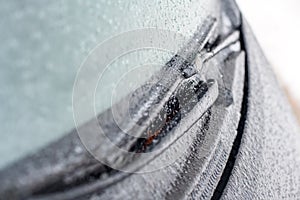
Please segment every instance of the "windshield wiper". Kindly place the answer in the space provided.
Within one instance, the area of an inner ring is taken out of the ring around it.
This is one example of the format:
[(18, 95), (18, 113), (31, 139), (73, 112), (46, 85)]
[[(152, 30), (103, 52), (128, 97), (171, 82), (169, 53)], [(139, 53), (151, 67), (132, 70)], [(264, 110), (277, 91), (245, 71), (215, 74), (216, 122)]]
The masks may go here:
[[(157, 74), (152, 77), (151, 84), (147, 83), (112, 107), (121, 111), (124, 103), (134, 96), (136, 102), (129, 113), (123, 112), (122, 123), (126, 125), (126, 130), (135, 134), (133, 135), (125, 134), (115, 122), (112, 113), (111, 108), (101, 114), (95, 119), (82, 126), (83, 130), (95, 137), (98, 144), (94, 149), (99, 152), (98, 156), (109, 164), (134, 171), (142, 167), (162, 153), (183, 135), (203, 116), (208, 113), (211, 106), (215, 103), (222, 103), (223, 99), (229, 97), (219, 80), (207, 77), (203, 66), (221, 52), (228, 51), (225, 55), (230, 54), (232, 50), (228, 50), (228, 46), (235, 46), (239, 41), (239, 34), (233, 30), (225, 35), (219, 35), (216, 27), (217, 21), (213, 18), (208, 18), (199, 28), (187, 45), (170, 60)], [(84, 150), (75, 130), (60, 141), (46, 148), (36, 155), (20, 161), (22, 165), (29, 166), (31, 172), (19, 177), (17, 181), (2, 185), (1, 194), (11, 195), (16, 187), (18, 191), (17, 196), (51, 199), (70, 199), (103, 189), (120, 180), (130, 175), (105, 166), (90, 156), (88, 152)], [(134, 154), (125, 157), (121, 152), (116, 152), (114, 145)], [(105, 135), (99, 137), (95, 128), (100, 123)], [(154, 150), (156, 151), (151, 157), (143, 158), (141, 152), (150, 152)], [(22, 166), (12, 168), (11, 172), (22, 171)], [(50, 158), (42, 158), (50, 152), (55, 154)], [(60, 149), (67, 154), (62, 156), (56, 151)], [(81, 147), (81, 152), (77, 153), (72, 150)], [(25, 179), (27, 181), (25, 185), (21, 181)], [(34, 162), (45, 162), (40, 164)], [(53, 159), (51, 162), (46, 159)], [(133, 117), (128, 117), (128, 113)], [(109, 138), (110, 143), (106, 142)]]

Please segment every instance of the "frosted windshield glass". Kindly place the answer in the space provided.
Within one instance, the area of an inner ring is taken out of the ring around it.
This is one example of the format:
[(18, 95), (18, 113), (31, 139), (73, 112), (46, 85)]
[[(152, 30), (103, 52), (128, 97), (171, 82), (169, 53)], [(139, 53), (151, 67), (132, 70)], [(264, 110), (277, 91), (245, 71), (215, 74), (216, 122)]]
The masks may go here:
[[(74, 126), (72, 107), (72, 92), (76, 74), (80, 66), (91, 50), (100, 43), (115, 35), (128, 31), (150, 27), (169, 30), (180, 33), (188, 38), (195, 32), (198, 26), (209, 13), (214, 1), (184, 0), (175, 1), (169, 0), (160, 1), (136, 0), (132, 1), (98, 0), (93, 1), (71, 0), (50, 1), (12, 0), (8, 1), (1, 1), (0, 6), (1, 17), (0, 22), (0, 36), (1, 40), (0, 55), (0, 94), (1, 108), (0, 117), (1, 123), (0, 167), (38, 149), (68, 133)], [(138, 53), (133, 53), (128, 57), (112, 63), (112, 70), (111, 78), (106, 78), (101, 84), (105, 86), (107, 90), (115, 83), (115, 79), (123, 69), (134, 69), (134, 63), (148, 58), (150, 63), (155, 61), (161, 65), (171, 57), (173, 53), (148, 50)], [(96, 111), (100, 112), (107, 108), (111, 105), (111, 98), (106, 97), (104, 91), (96, 91)], [(150, 65), (155, 67), (146, 72), (152, 74), (159, 69), (160, 65)], [(127, 79), (135, 79), (134, 75), (125, 77), (121, 81), (124, 85)], [(141, 75), (136, 81), (142, 83), (144, 79)], [(123, 91), (124, 95), (131, 91)], [(94, 116), (86, 116), (87, 119)]]

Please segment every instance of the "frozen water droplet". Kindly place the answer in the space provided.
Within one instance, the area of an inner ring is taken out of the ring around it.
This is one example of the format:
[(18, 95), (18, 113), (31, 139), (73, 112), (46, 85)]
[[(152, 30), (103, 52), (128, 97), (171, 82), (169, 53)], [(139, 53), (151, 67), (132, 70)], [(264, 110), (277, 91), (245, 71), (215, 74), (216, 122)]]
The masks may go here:
[(78, 154), (82, 153), (83, 149), (81, 147), (77, 146), (78, 147), (75, 147), (74, 151), (76, 151), (74, 152)]

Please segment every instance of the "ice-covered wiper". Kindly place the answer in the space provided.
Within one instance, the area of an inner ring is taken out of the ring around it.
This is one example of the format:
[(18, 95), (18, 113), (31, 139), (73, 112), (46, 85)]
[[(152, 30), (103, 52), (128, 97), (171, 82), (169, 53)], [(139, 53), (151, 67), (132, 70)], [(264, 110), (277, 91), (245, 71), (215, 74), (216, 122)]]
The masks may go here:
[[(69, 168), (60, 169), (59, 165), (51, 177), (53, 182), (63, 184), (52, 189), (48, 186), (54, 184), (50, 181), (38, 185), (42, 186), (36, 192), (37, 197), (54, 193), (59, 199), (61, 190), (67, 188), (68, 192), (63, 198), (70, 199), (75, 196), (80, 196), (96, 189), (103, 188), (127, 175), (112, 169), (114, 168), (132, 172), (137, 171), (161, 154), (166, 151), (168, 156), (177, 155), (170, 153), (174, 150), (173, 145), (177, 140), (189, 131), (190, 127), (209, 111), (210, 107), (215, 103), (223, 103), (222, 97), (224, 97), (222, 88), (226, 88), (226, 83), (221, 82), (222, 70), (215, 66), (207, 65), (219, 52), (226, 52), (228, 45), (233, 45), (239, 39), (237, 33), (230, 34), (217, 40), (216, 19), (208, 18), (201, 26), (184, 48), (180, 51), (156, 74), (142, 86), (106, 111), (98, 115), (97, 119), (83, 127), (92, 144), (88, 150), (100, 160), (112, 168), (107, 169), (100, 163), (88, 163), (89, 158), (78, 157), (78, 163), (75, 158), (73, 163), (68, 163)], [(87, 183), (83, 177), (97, 171), (97, 178), (103, 171), (110, 176), (102, 180), (98, 180)], [(31, 185), (35, 189), (40, 179), (48, 179), (48, 173), (42, 173), (38, 180)], [(95, 122), (101, 126), (101, 134), (95, 127)], [(79, 166), (84, 165), (88, 166), (88, 170), (82, 170)], [(62, 173), (68, 180), (60, 180)], [(169, 161), (175, 161), (171, 157)], [(75, 187), (80, 184), (80, 188)], [(79, 172), (76, 167), (80, 168)], [(132, 102), (127, 106), (128, 102)]]

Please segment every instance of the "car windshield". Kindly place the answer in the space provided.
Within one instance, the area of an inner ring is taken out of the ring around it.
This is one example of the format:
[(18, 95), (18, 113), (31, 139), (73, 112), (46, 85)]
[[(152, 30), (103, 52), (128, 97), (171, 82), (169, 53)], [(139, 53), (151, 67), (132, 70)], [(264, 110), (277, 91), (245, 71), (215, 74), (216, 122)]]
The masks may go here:
[[(22, 1), (12, 0), (8, 1), (1, 1), (0, 6), (1, 15), (0, 24), (0, 37), (1, 41), (0, 60), (1, 64), (0, 73), (0, 94), (1, 110), (0, 115), (1, 123), (0, 168), (25, 155), (31, 153), (66, 134), (75, 127), (73, 117), (72, 96), (74, 84), (78, 71), (86, 59), (97, 45), (102, 44), (110, 38), (115, 38), (119, 35), (130, 31), (151, 28), (169, 30), (183, 35), (187, 38), (191, 37), (199, 25), (208, 15), (214, 1), (185, 0), (175, 1), (170, 0), (160, 1), (121, 1), (107, 0), (85, 1), (81, 0), (39, 1), (26, 0)], [(95, 112), (100, 113), (141, 84), (173, 56), (175, 52), (169, 52), (157, 49), (145, 49), (138, 51), (133, 51), (125, 55), (121, 55), (109, 63), (109, 70), (104, 70), (107, 66), (97, 65), (97, 67), (103, 69), (105, 77), (98, 81), (98, 85), (95, 89)], [(118, 44), (112, 44), (110, 49), (103, 49), (103, 55), (110, 54)], [(82, 123), (92, 117), (89, 113), (82, 117)], [(118, 92), (118, 98), (107, 94), (113, 90)], [(127, 90), (117, 89), (121, 86), (128, 85)], [(180, 49), (180, 43), (186, 41), (179, 41), (176, 48)], [(80, 97), (84, 100), (86, 94), (82, 93)], [(87, 83), (86, 90), (91, 90)], [(134, 82), (134, 87), (129, 85)], [(89, 77), (85, 77), (87, 82)]]

